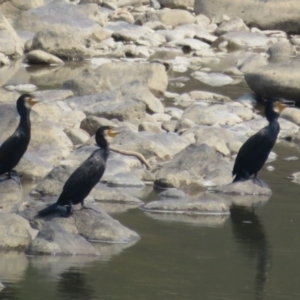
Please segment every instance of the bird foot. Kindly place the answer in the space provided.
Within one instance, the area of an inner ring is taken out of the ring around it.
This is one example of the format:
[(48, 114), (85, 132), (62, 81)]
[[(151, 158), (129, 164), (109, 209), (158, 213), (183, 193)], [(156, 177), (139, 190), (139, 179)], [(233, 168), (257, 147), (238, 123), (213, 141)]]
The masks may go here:
[(21, 190), (22, 187), (19, 175), (17, 172), (18, 171), (13, 170), (12, 171), (8, 173), (8, 179), (11, 179), (15, 181), (18, 185)]
[(253, 181), (255, 185), (256, 181), (258, 184), (259, 185), (263, 188), (264, 186), (264, 184), (262, 180), (257, 177), (254, 177)]

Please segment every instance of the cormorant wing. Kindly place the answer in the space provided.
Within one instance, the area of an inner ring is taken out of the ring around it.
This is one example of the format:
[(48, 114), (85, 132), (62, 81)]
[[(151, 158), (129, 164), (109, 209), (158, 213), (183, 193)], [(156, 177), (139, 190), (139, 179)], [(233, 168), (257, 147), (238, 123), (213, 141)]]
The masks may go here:
[(249, 138), (242, 146), (239, 151), (235, 161), (234, 167), (232, 173), (233, 175), (237, 175), (238, 169), (243, 168), (245, 164), (249, 164), (254, 163), (261, 155), (265, 154), (266, 144), (266, 128), (263, 128), (258, 132), (254, 135)]
[(19, 134), (15, 133), (0, 145), (0, 165), (1, 167), (1, 162), (6, 161), (12, 154), (16, 149), (16, 147), (18, 147), (21, 137)]

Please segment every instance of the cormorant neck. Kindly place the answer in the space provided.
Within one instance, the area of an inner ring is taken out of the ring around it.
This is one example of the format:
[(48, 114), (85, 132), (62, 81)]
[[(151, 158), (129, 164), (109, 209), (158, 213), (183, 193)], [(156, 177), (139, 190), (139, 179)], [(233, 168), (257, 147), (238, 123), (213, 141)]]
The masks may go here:
[(30, 120), (30, 116), (29, 118), (30, 112), (30, 110), (24, 110), (19, 113), (20, 115), (20, 120), (19, 124), (18, 129), (26, 130), (30, 129), (30, 124), (31, 126)]
[(265, 115), (269, 123), (273, 122), (274, 120), (278, 121), (277, 120), (279, 116), (279, 114), (274, 111), (273, 107), (273, 103), (270, 101), (269, 100), (266, 104), (265, 109)]

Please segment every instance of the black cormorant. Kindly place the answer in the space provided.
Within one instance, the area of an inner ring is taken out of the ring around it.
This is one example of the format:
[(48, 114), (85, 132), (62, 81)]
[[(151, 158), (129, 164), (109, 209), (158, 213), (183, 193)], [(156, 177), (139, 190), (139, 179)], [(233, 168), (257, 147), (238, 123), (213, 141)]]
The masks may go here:
[(18, 164), (20, 160), (26, 151), (30, 141), (31, 133), (30, 134), (31, 128), (30, 117), (29, 117), (32, 106), (37, 103), (30, 94), (22, 94), (18, 99), (16, 104), (17, 110), (20, 116), (20, 121), (18, 126), (14, 133), (5, 141), (4, 141), (0, 147), (0, 175), (7, 173), (9, 178), (13, 178), (12, 175), (14, 167)]
[(271, 98), (267, 100), (265, 107), (265, 115), (269, 123), (269, 124), (254, 135), (249, 138), (242, 146), (239, 151), (237, 155), (232, 173), (234, 177), (233, 183), (242, 179), (249, 179), (250, 176), (254, 175), (254, 180), (258, 180), (257, 175), (263, 166), (267, 159), (276, 141), (280, 128), (278, 121), (279, 113), (287, 106), (277, 98)]
[(38, 216), (43, 216), (60, 210), (58, 208), (63, 206), (67, 208), (65, 215), (67, 217), (72, 214), (72, 206), (81, 203), (82, 207), (83, 207), (85, 199), (93, 188), (100, 180), (106, 168), (106, 162), (109, 155), (109, 149), (108, 144), (105, 138), (105, 133), (112, 137), (116, 136), (119, 133), (115, 131), (109, 126), (102, 126), (97, 131), (95, 137), (96, 142), (100, 149), (95, 150), (71, 175), (64, 185), (63, 190), (58, 199), (57, 202), (38, 212)]

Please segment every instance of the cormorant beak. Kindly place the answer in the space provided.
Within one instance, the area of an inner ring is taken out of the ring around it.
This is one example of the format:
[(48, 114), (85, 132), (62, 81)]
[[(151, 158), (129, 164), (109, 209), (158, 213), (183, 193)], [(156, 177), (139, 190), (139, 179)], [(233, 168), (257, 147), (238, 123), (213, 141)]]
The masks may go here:
[(120, 132), (112, 128), (108, 130), (108, 134), (110, 137), (114, 137), (118, 135)]
[(279, 113), (281, 112), (287, 107), (295, 106), (295, 101), (291, 100), (282, 99), (278, 99), (275, 103), (275, 106)]
[(28, 101), (28, 103), (31, 107), (38, 103), (38, 101), (37, 100), (33, 98), (29, 98)]

